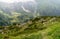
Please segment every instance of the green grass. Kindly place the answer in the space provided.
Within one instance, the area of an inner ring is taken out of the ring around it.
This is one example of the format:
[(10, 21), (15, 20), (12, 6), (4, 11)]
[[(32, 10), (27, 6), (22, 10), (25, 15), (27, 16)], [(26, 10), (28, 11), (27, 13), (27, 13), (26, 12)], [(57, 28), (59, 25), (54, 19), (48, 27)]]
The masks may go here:
[(3, 35), (1, 33), (0, 35), (0, 39), (3, 39)]
[[(50, 22), (42, 26), (47, 26), (45, 29), (41, 30), (39, 29), (35, 29), (33, 25), (33, 28), (32, 29), (28, 29), (21, 31), (23, 32), (18, 32), (18, 31), (14, 33), (12, 33), (13, 29), (10, 33), (11, 33), (13, 34), (6, 33), (8, 34), (2, 34), (4, 35), (0, 34), (0, 39), (8, 39), (6, 38), (11, 39), (60, 39), (60, 22), (58, 21), (53, 21), (55, 22)], [(38, 27), (37, 28), (39, 27), (39, 25), (37, 25)], [(16, 29), (18, 30), (20, 29), (17, 29), (18, 27)], [(15, 34), (16, 36), (14, 36)], [(25, 24), (25, 26), (26, 26), (26, 25)], [(19, 35), (17, 35), (17, 34), (18, 34)], [(41, 26), (40, 26), (40, 27), (41, 27)]]
[(28, 34), (21, 34), (17, 36), (13, 37), (15, 36), (10, 36), (10, 39), (60, 39), (60, 22), (56, 22), (54, 23), (48, 26), (51, 26), (49, 27), (48, 28), (41, 31), (42, 30), (35, 32), (31, 33), (25, 32)]

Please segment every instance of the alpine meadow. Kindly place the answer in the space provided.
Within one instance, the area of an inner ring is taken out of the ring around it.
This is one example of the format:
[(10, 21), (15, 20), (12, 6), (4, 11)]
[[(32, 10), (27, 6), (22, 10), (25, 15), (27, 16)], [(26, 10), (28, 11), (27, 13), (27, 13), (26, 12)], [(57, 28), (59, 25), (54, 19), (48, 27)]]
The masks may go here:
[(0, 39), (60, 39), (60, 0), (0, 0)]

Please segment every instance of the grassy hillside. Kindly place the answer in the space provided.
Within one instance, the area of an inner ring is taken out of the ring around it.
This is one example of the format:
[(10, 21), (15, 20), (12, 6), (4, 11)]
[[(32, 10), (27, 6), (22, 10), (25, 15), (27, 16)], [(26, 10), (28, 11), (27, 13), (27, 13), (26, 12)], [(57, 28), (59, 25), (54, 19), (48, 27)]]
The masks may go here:
[(60, 39), (60, 19), (59, 21), (60, 17), (38, 17), (34, 19), (32, 19), (26, 23), (20, 24), (15, 24), (11, 26), (7, 26), (3, 27), (5, 26), (0, 26), (0, 39)]

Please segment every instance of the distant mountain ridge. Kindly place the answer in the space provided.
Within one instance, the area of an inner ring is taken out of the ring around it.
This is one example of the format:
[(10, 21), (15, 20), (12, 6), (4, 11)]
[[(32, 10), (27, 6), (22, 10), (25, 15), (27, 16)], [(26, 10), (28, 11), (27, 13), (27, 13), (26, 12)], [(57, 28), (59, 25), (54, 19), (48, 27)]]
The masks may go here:
[[(11, 4), (0, 2), (0, 9), (3, 11), (8, 13), (14, 11), (15, 12), (24, 13), (24, 14), (29, 13), (34, 13), (34, 14), (37, 13), (35, 14), (39, 13), (41, 17), (42, 16), (59, 16), (60, 14), (60, 2), (59, 4), (60, 1), (59, 0), (53, 1), (55, 0), (36, 0), (36, 3), (31, 1), (26, 2), (22, 2), (10, 3)], [(36, 11), (37, 12), (35, 12), (35, 11)], [(26, 12), (27, 13), (25, 13), (25, 12)]]
[[(11, 24), (17, 22), (17, 23), (23, 23), (31, 19), (33, 19), (34, 17), (37, 17), (37, 16), (60, 16), (60, 1), (59, 0), (56, 0), (56, 1), (55, 0), (36, 0), (36, 2), (28, 1), (28, 2), (15, 2), (15, 3), (5, 3), (5, 2), (0, 2), (0, 14), (1, 16), (0, 17), (1, 19), (0, 19), (1, 21), (0, 21), (0, 25), (5, 25), (6, 24), (7, 25), (7, 24)], [(2, 19), (4, 19), (5, 22), (4, 23)], [(8, 23), (6, 24), (6, 23)], [(2, 14), (1, 14), (2, 13)], [(3, 17), (4, 17), (4, 18)], [(8, 20), (8, 21), (7, 21)]]
[[(10, 3), (8, 3), (0, 2), (0, 13), (3, 13), (0, 15), (2, 15), (1, 19), (5, 19), (4, 20), (6, 23), (7, 22), (7, 24), (3, 22), (2, 22), (3, 20), (1, 20), (0, 25), (5, 25), (11, 24), (15, 22), (19, 22), (19, 23), (28, 21), (30, 18), (33, 18), (35, 10), (35, 5), (36, 7), (35, 3), (34, 3), (30, 1), (29, 2), (25, 3), (27, 2), (21, 3), (23, 2)], [(2, 18), (3, 16), (3, 14), (6, 18)], [(6, 20), (8, 20), (8, 21), (5, 21)], [(1, 24), (1, 23), (2, 23), (2, 24)]]
[(34, 12), (34, 9), (36, 5), (32, 2), (28, 1), (30, 2), (23, 2), (25, 3), (20, 2), (12, 3), (9, 4), (0, 2), (0, 9), (6, 12), (8, 12), (4, 10), (12, 11), (16, 11), (19, 12), (24, 11), (22, 7), (22, 6), (26, 9), (32, 11), (30, 12)]

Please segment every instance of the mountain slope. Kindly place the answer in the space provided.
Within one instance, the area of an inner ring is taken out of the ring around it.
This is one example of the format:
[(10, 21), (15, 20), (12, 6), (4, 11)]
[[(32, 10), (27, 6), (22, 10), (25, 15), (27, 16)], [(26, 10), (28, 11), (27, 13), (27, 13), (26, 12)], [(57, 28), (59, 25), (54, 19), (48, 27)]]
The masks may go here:
[[(23, 24), (23, 25), (6, 26), (6, 27), (0, 27), (1, 29), (0, 30), (4, 30), (2, 32), (4, 32), (4, 33), (2, 33), (2, 36), (0, 32), (0, 35), (1, 37), (0, 37), (1, 39), (7, 39), (8, 38), (8, 39), (60, 39), (59, 35), (60, 36), (60, 33), (59, 33), (60, 32), (60, 20), (57, 20), (60, 19), (60, 17), (42, 17), (42, 18), (41, 17), (40, 18), (39, 17), (38, 18), (36, 18), (28, 22), (29, 23)], [(41, 19), (43, 18), (44, 19), (43, 21)], [(52, 19), (54, 19), (52, 20)], [(56, 19), (55, 18), (56, 18)], [(45, 20), (45, 21), (44, 21)], [(32, 21), (32, 22), (31, 22)]]
[[(8, 18), (11, 19), (11, 22), (13, 19), (13, 22), (9, 24), (11, 24), (11, 26), (14, 22), (17, 23), (23, 23), (28, 21), (29, 20), (34, 18), (38, 16), (60, 16), (60, 2), (59, 4), (60, 1), (58, 0), (54, 1), (56, 0), (35, 0), (35, 2), (30, 1), (26, 2), (20, 2), (12, 3), (8, 3), (0, 2), (0, 11), (3, 11), (3, 14), (7, 14), (8, 16), (7, 20)], [(17, 16), (16, 17), (16, 12), (17, 14), (21, 14)], [(14, 13), (15, 15), (13, 15)], [(15, 18), (13, 17), (15, 16)], [(11, 18), (9, 18), (9, 17), (10, 17)]]

